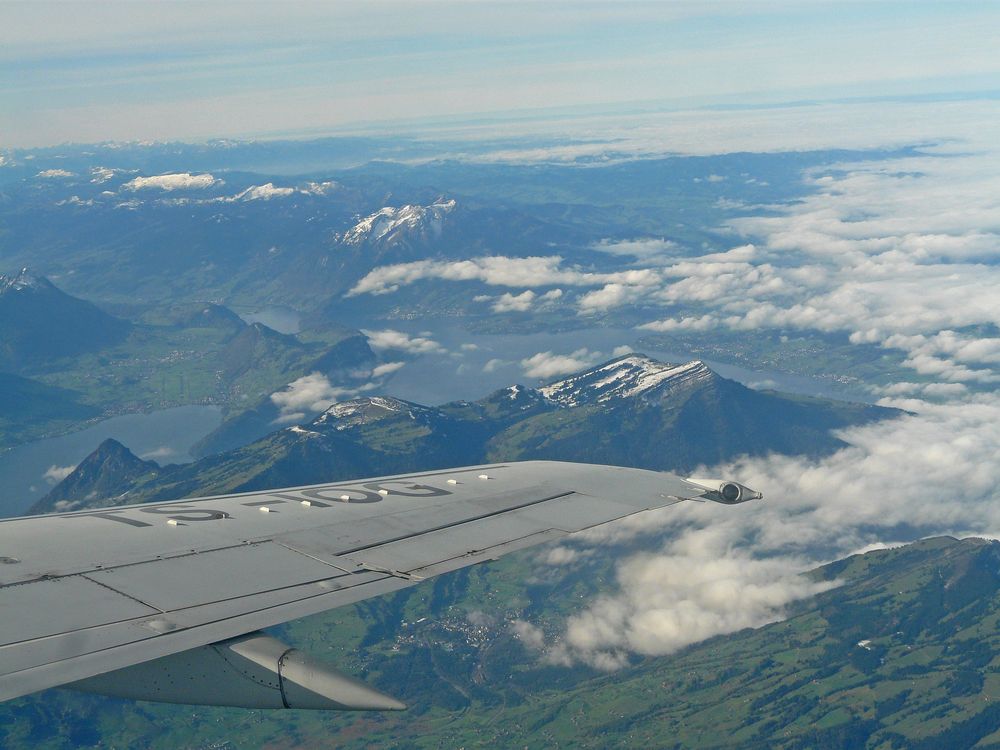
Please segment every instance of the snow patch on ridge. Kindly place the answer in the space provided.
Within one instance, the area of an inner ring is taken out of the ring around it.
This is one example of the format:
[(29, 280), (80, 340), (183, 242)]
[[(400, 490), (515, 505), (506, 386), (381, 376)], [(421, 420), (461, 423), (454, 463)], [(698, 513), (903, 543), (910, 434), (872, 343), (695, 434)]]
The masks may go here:
[(44, 277), (38, 276), (32, 273), (26, 268), (22, 268), (17, 275), (12, 275), (0, 274), (0, 295), (9, 292), (16, 292), (28, 290), (42, 290), (52, 286)]
[(388, 413), (408, 411), (410, 417), (415, 418), (415, 411), (426, 411), (417, 405), (390, 397), (374, 396), (349, 400), (334, 404), (315, 420), (313, 424), (317, 426), (324, 426), (333, 425), (337, 431), (373, 422), (383, 418)]
[(586, 403), (601, 403), (613, 400), (631, 398), (661, 387), (671, 388), (696, 383), (711, 377), (713, 373), (702, 361), (696, 360), (680, 365), (661, 363), (644, 356), (629, 355), (580, 374), (538, 389), (546, 399), (564, 406), (573, 406)]
[(296, 192), (294, 188), (288, 187), (277, 187), (271, 182), (257, 186), (252, 186), (234, 196), (232, 200), (242, 200), (246, 201), (257, 200), (268, 200), (274, 197), (285, 197), (291, 195)]
[(146, 177), (136, 177), (123, 185), (123, 189), (135, 191), (137, 190), (154, 188), (169, 191), (180, 189), (204, 189), (223, 182), (208, 173), (195, 175), (188, 173), (172, 173), (162, 175)]

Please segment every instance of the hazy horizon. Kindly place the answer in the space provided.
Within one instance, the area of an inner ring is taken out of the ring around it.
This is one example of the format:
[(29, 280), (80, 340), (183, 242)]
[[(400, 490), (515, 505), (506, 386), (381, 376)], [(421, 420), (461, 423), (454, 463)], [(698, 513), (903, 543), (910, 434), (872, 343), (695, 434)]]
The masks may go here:
[(454, 3), (335, 5), (308, 3), (14, 3), (0, 5), (0, 148), (39, 147), (63, 143), (297, 136), (355, 130), (416, 129), (476, 119), (499, 120), (587, 114), (590, 110), (624, 115), (637, 108), (684, 110), (718, 106), (755, 106), (808, 101), (994, 97), (1000, 89), (1000, 59), (992, 39), (1000, 8), (977, 4), (821, 3), (648, 3), (466, 4)]

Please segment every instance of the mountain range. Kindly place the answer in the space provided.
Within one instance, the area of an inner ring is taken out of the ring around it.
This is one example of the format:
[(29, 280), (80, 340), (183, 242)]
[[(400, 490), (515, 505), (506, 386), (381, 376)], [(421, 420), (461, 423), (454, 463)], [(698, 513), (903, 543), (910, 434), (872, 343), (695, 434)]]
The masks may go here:
[(198, 444), (204, 454), (232, 448), (268, 434), (280, 412), (269, 396), (302, 376), (318, 373), (345, 389), (368, 382), (377, 359), (363, 334), (329, 321), (318, 321), (307, 331), (291, 334), (279, 332), (260, 322), (246, 322), (231, 309), (217, 303), (180, 305), (134, 321), (118, 318), (89, 302), (64, 292), (49, 280), (24, 269), (13, 275), (0, 275), (0, 372), (3, 376), (0, 407), (0, 448), (79, 428), (81, 422), (99, 417), (193, 403), (220, 404), (228, 420)]
[[(247, 168), (265, 169), (267, 160), (243, 161), (246, 152), (301, 153), (301, 144), (284, 143), (271, 146), (219, 144), (194, 150), (182, 144), (86, 149), (31, 154), (35, 161), (12, 162), (0, 175), (5, 210), (0, 215), (8, 263), (30, 264), (64, 284), (71, 293), (118, 304), (148, 305), (217, 301), (241, 305), (284, 304), (304, 312), (340, 316), (357, 310), (359, 299), (344, 300), (342, 295), (375, 266), (419, 260), (464, 260), (486, 255), (529, 256), (560, 255), (594, 271), (611, 270), (621, 264), (596, 248), (605, 240), (657, 237), (681, 247), (724, 246), (729, 240), (710, 228), (723, 226), (750, 192), (754, 201), (781, 201), (810, 191), (798, 177), (804, 168), (876, 157), (881, 153), (820, 151), (771, 155), (744, 154), (613, 161), (606, 164), (488, 164), (447, 160), (412, 164), (375, 162), (349, 169), (331, 169), (328, 162), (292, 159), (299, 171), (251, 172)], [(444, 301), (450, 311), (480, 314), (483, 306), (471, 300), (483, 287), (426, 281), (419, 292), (364, 298), (366, 308), (387, 313), (397, 304), (435, 313)], [(707, 174), (733, 178), (708, 182)], [(752, 189), (745, 187), (747, 174), (754, 176)]]
[[(9, 209), (0, 219), (10, 243), (40, 248), (31, 261), (65, 285), (70, 292), (122, 305), (145, 307), (212, 300), (245, 305), (284, 304), (304, 312), (318, 312), (331, 303), (341, 312), (357, 310), (357, 299), (338, 306), (343, 294), (375, 266), (425, 259), (458, 259), (522, 248), (528, 254), (586, 239), (565, 226), (554, 226), (527, 213), (488, 201), (468, 201), (421, 186), (399, 192), (377, 180), (313, 180), (229, 172), (223, 177), (182, 172), (148, 176), (101, 167), (82, 177), (35, 181), (8, 195)], [(28, 257), (15, 252), (14, 260)]]
[[(462, 401), (431, 407), (384, 396), (363, 397), (335, 404), (312, 421), (276, 431), (246, 446), (204, 457), (194, 463), (164, 467), (152, 473), (143, 465), (107, 461), (107, 443), (34, 506), (34, 512), (140, 502), (272, 488), (485, 462), (531, 459), (577, 460), (685, 472), (744, 454), (759, 455), (776, 452), (817, 456), (845, 446), (830, 430), (893, 416), (900, 412), (882, 407), (756, 391), (716, 374), (700, 361), (674, 366), (632, 353), (538, 389), (515, 384), (476, 401)], [(94, 466), (115, 465), (120, 475), (109, 478), (103, 470), (88, 474)], [(102, 492), (100, 487), (114, 487), (115, 493)]]

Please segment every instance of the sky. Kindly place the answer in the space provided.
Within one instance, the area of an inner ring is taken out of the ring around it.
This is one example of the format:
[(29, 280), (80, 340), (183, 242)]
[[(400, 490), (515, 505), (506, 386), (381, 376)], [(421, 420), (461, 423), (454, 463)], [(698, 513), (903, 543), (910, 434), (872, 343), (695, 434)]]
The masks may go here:
[(260, 137), (315, 134), (339, 128), (406, 127), (407, 123), (488, 114), (555, 111), (583, 112), (640, 106), (676, 108), (725, 103), (751, 105), (793, 100), (862, 97), (978, 96), (1000, 92), (1000, 59), (995, 42), (1000, 6), (992, 3), (767, 2), (635, 3), (619, 2), (463, 3), (47, 2), (0, 2), (0, 148), (114, 140), (195, 140), (219, 137)]

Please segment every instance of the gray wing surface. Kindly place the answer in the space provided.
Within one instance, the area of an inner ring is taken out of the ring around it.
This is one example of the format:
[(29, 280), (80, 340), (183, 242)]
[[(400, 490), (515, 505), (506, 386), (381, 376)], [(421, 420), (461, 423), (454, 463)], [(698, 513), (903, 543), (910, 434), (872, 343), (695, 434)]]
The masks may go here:
[(0, 701), (98, 675), (414, 585), (421, 580), (642, 511), (705, 495), (705, 488), (669, 474), (628, 468), (556, 462), (517, 462), (261, 492), (0, 521)]

